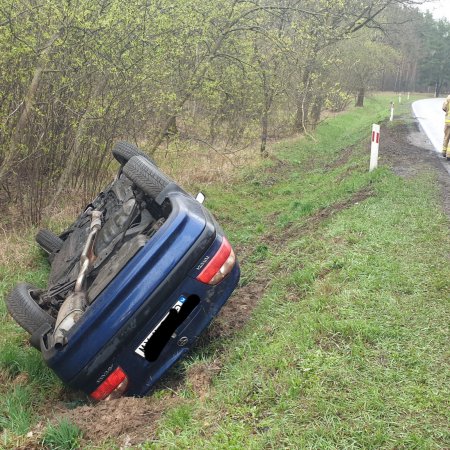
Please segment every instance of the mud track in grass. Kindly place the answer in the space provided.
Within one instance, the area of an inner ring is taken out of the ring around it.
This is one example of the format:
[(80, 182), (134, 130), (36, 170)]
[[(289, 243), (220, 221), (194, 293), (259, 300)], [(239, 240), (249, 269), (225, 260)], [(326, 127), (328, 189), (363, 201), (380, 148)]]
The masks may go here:
[(396, 174), (406, 179), (410, 179), (426, 172), (435, 174), (439, 185), (441, 197), (441, 202), (445, 213), (450, 219), (450, 162), (445, 160), (439, 153), (435, 151), (425, 134), (420, 129), (418, 122), (409, 120), (407, 123), (389, 129), (385, 127), (382, 131), (380, 143), (380, 163), (389, 165)]
[[(151, 441), (154, 436), (158, 421), (169, 408), (190, 401), (180, 397), (178, 393), (188, 385), (202, 399), (209, 395), (213, 378), (220, 372), (223, 362), (220, 355), (208, 364), (196, 364), (183, 373), (173, 371), (158, 384), (158, 388), (167, 390), (163, 398), (150, 397), (142, 398), (125, 398), (97, 404), (87, 404), (70, 410), (63, 402), (53, 406), (51, 420), (57, 417), (66, 417), (82, 429), (85, 442), (95, 445), (110, 439), (120, 446), (136, 445), (143, 442)], [(440, 159), (438, 154), (430, 150), (418, 129), (413, 124), (399, 126), (392, 128), (383, 127), (382, 142), (380, 149), (380, 162), (391, 166), (393, 171), (401, 177), (411, 178), (429, 170), (436, 172), (441, 188), (445, 212), (450, 216), (450, 177), (445, 167), (447, 163)], [(210, 343), (219, 341), (219, 347), (225, 348), (227, 340), (245, 325), (264, 294), (270, 282), (270, 274), (260, 273), (258, 277), (236, 291), (221, 311), (210, 327), (199, 340), (196, 349), (207, 349)], [(317, 229), (318, 225), (343, 209), (349, 208), (374, 194), (369, 187), (356, 192), (348, 199), (329, 206), (313, 214), (301, 225), (292, 224), (281, 234), (270, 233), (262, 237), (261, 241), (275, 251), (292, 238), (311, 233)], [(271, 177), (283, 176), (288, 168), (281, 161), (276, 167), (268, 170)], [(245, 271), (245, 263), (252, 250), (248, 248), (236, 249)], [(354, 149), (344, 149), (338, 161), (345, 162)], [(35, 436), (41, 434), (42, 422), (36, 429)], [(29, 448), (39, 448), (30, 441)]]

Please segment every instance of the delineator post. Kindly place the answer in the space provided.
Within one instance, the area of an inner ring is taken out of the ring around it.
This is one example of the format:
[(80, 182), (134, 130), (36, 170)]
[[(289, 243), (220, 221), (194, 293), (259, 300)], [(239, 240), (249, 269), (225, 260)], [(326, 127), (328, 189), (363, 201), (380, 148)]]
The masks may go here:
[(372, 128), (371, 149), (370, 160), (370, 164), (369, 171), (373, 171), (377, 166), (378, 160), (378, 156), (380, 137), (380, 125), (376, 124), (373, 124)]

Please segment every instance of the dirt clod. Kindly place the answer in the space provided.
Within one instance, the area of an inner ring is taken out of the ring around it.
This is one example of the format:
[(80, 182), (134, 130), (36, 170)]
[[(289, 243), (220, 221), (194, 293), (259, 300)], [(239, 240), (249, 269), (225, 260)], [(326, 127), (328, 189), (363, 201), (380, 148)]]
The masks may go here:
[(211, 363), (196, 364), (190, 367), (187, 372), (187, 379), (188, 383), (201, 400), (208, 395), (211, 386), (213, 377), (220, 372), (221, 368), (221, 364), (219, 360), (215, 360)]
[(265, 280), (259, 279), (254, 280), (236, 291), (231, 299), (225, 305), (208, 331), (208, 338), (211, 339), (229, 337), (242, 328), (250, 317), (252, 312), (260, 300), (263, 296), (268, 283), (266, 278)]
[(112, 438), (120, 445), (135, 445), (151, 439), (157, 423), (163, 412), (181, 400), (175, 397), (169, 397), (162, 399), (157, 399), (152, 397), (140, 398), (128, 398), (100, 402), (94, 405), (86, 405), (63, 413), (62, 417), (66, 418), (79, 427), (83, 432), (83, 440), (98, 443)]

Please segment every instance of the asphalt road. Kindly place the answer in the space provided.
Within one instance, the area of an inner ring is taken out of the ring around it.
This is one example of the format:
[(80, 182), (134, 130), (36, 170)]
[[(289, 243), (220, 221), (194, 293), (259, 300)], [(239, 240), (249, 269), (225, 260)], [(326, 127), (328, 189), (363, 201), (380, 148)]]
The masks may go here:
[(412, 104), (412, 108), (415, 115), (419, 121), (422, 128), (427, 135), (436, 152), (441, 152), (444, 135), (444, 126), (445, 114), (442, 110), (442, 105), (445, 99), (443, 98), (436, 98), (434, 99), (426, 99), (417, 101)]

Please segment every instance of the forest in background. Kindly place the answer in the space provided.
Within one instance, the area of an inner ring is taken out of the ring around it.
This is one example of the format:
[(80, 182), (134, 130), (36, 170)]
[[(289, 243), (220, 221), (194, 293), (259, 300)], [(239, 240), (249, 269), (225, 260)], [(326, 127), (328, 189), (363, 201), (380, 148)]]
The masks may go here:
[(202, 0), (129, 0), (74, 0), (0, 0), (0, 211), (3, 225), (8, 224), (8, 211), (14, 208), (23, 224), (38, 224), (52, 205), (58, 205), (68, 192), (76, 192), (83, 201), (99, 190), (109, 176), (110, 150), (116, 140), (126, 140), (136, 143), (149, 154), (167, 153), (176, 143), (201, 149), (230, 156), (258, 141), (255, 157), (268, 155), (267, 141), (314, 130), (324, 111), (340, 112), (355, 100), (357, 106), (363, 106), (366, 94), (372, 90), (403, 92), (425, 91), (438, 96), (448, 91), (450, 79), (450, 23), (436, 20), (414, 8), (421, 0), (217, 0), (206, 2)]

